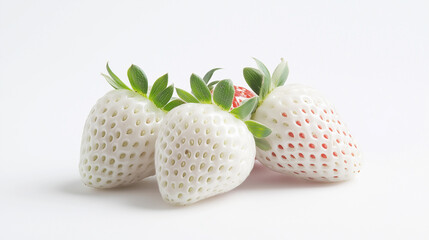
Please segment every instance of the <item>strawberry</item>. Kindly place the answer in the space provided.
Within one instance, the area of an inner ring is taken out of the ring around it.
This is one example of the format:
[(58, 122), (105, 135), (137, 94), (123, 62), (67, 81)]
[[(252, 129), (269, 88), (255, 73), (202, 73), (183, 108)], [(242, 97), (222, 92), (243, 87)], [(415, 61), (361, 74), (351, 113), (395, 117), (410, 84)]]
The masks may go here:
[(269, 144), (272, 148), (267, 146), (263, 149), (257, 149), (257, 159), (267, 167), (277, 172), (293, 175), (310, 180), (330, 182), (347, 180), (360, 171), (361, 155), (356, 143), (345, 124), (331, 103), (315, 89), (298, 84), (283, 86), (289, 73), (287, 63), (282, 59), (271, 77), (265, 65), (255, 59), (260, 70), (252, 68), (244, 68), (243, 73), (245, 78), (250, 87), (259, 95), (260, 99), (259, 105), (251, 119), (261, 122), (272, 129), (273, 133), (260, 144)]
[(253, 92), (243, 87), (234, 85), (234, 97), (233, 101), (232, 108), (233, 109), (241, 105), (241, 104), (244, 100), (252, 98), (256, 96)]
[(148, 94), (148, 84), (145, 73), (138, 67), (133, 64), (128, 71), (129, 80), (134, 90), (130, 90), (110, 69), (107, 64), (108, 76), (103, 74), (107, 81), (116, 89), (109, 92), (104, 96), (100, 98), (92, 109), (86, 121), (82, 138), (80, 162), (79, 167), (81, 178), (85, 185), (96, 188), (110, 188), (130, 184), (141, 180), (155, 173), (153, 158), (154, 154), (156, 137), (166, 112), (176, 105), (184, 102), (178, 100), (174, 100), (167, 104), (173, 93), (174, 89), (173, 85), (168, 86), (168, 74), (164, 75), (157, 80)]
[(257, 97), (248, 100), (239, 107), (229, 111), (234, 97), (234, 88), (230, 80), (219, 81), (213, 91), (213, 101), (209, 88), (204, 80), (192, 73), (191, 80), (191, 87), (193, 95), (181, 89), (176, 89), (178, 96), (188, 103), (177, 107), (166, 115), (156, 142), (155, 159), (156, 175), (160, 192), (166, 202), (176, 205), (187, 205), (212, 196), (229, 191), (241, 184), (247, 177), (253, 167), (256, 152), (254, 137), (261, 138), (268, 136), (271, 131), (263, 125), (251, 120), (243, 121), (250, 115), (257, 103)]

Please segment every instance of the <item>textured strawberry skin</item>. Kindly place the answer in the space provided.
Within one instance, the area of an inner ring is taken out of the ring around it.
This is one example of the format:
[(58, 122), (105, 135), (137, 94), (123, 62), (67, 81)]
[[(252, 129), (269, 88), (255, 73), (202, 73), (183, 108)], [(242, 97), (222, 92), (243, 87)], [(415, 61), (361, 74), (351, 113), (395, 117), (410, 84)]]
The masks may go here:
[(81, 149), (81, 156), (79, 167), (82, 182), (88, 186), (96, 188), (110, 188), (132, 184), (154, 174), (155, 173), (153, 157), (155, 149), (154, 145), (159, 128), (165, 114), (162, 110), (158, 109), (152, 102), (136, 93), (128, 90), (112, 90), (104, 96), (100, 98), (92, 109), (86, 121), (82, 138)]
[(332, 104), (325, 99), (320, 93), (313, 89), (302, 85), (289, 85), (276, 88), (270, 93), (254, 114), (253, 119), (266, 125), (272, 129), (272, 134), (266, 138), (273, 148), (267, 152), (257, 148), (257, 159), (266, 166), (275, 171), (315, 181), (341, 181), (349, 179), (360, 171), (361, 155), (357, 145), (349, 131), (340, 118)]
[(254, 139), (243, 122), (214, 105), (193, 103), (188, 103), (175, 108), (167, 114), (163, 123), (156, 142), (155, 165), (159, 189), (164, 201), (174, 205), (188, 205), (206, 198), (229, 191), (241, 184), (247, 177), (253, 167), (256, 152)]
[(256, 96), (253, 92), (243, 87), (239, 86), (234, 86), (234, 90), (235, 90), (233, 101), (232, 108), (233, 109), (239, 106), (245, 100)]

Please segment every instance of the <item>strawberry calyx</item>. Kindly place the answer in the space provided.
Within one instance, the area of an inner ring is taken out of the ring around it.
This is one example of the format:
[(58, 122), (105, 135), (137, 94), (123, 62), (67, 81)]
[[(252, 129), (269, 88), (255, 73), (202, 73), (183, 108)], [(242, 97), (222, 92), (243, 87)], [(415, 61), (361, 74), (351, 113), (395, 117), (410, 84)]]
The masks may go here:
[(127, 75), (132, 88), (132, 90), (114, 74), (107, 62), (106, 67), (108, 74), (101, 74), (113, 88), (118, 89), (123, 89), (137, 92), (137, 93), (153, 102), (157, 107), (167, 112), (176, 107), (184, 103), (181, 99), (172, 98), (174, 90), (174, 84), (168, 85), (168, 73), (160, 77), (155, 81), (150, 90), (149, 95), (148, 92), (149, 88), (148, 81), (146, 75), (143, 70), (139, 67), (135, 65), (131, 65), (127, 72)]
[(259, 105), (262, 103), (266, 96), (276, 88), (280, 86), (283, 86), (288, 77), (289, 71), (288, 65), (286, 61), (282, 58), (280, 63), (275, 69), (272, 75), (270, 73), (268, 69), (262, 62), (255, 58), (254, 59), (257, 65), (258, 69), (249, 67), (243, 68), (243, 75), (246, 81), (249, 86), (259, 97)]
[(216, 83), (212, 94), (207, 81), (195, 74), (192, 74), (190, 78), (191, 93), (188, 92), (182, 89), (176, 88), (177, 95), (185, 102), (190, 103), (215, 104), (224, 111), (228, 112), (245, 123), (248, 129), (254, 136), (256, 145), (262, 149), (269, 149), (271, 148), (269, 144), (264, 138), (271, 134), (271, 129), (264, 125), (253, 120), (247, 120), (250, 115), (256, 108), (258, 101), (258, 97), (251, 98), (245, 101), (238, 107), (231, 110), (235, 93), (234, 85), (230, 79), (221, 80)]

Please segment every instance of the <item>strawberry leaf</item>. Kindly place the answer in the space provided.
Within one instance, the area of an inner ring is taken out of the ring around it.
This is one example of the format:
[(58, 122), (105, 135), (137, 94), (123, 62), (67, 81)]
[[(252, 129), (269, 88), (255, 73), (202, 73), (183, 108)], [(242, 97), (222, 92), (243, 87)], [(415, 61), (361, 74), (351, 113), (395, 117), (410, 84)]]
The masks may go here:
[(271, 149), (271, 145), (270, 144), (266, 139), (262, 138), (255, 138), (257, 137), (254, 138), (256, 146), (262, 150), (267, 151)]
[(211, 103), (211, 94), (209, 89), (205, 83), (200, 77), (195, 74), (192, 74), (190, 79), (190, 83), (192, 91), (192, 92), (197, 99), (202, 103)]
[(159, 108), (161, 108), (165, 106), (171, 98), (173, 94), (174, 90), (174, 86), (173, 84), (171, 85), (162, 91), (153, 99), (153, 103)]
[(253, 135), (254, 137), (259, 138), (263, 138), (268, 136), (272, 133), (271, 129), (262, 124), (252, 120), (248, 120), (244, 122), (247, 126), (249, 130)]
[(134, 90), (143, 95), (146, 96), (148, 88), (148, 82), (147, 78), (145, 74), (139, 67), (135, 65), (131, 65), (131, 66), (128, 70), (127, 74), (131, 85)]
[(168, 82), (168, 74), (166, 74), (162, 76), (155, 81), (150, 91), (149, 98), (151, 100), (152, 100), (162, 91), (167, 88)]
[(272, 76), (272, 82), (274, 85), (274, 87), (276, 87), (284, 85), (289, 73), (288, 65), (286, 61), (285, 62), (283, 58), (282, 57), (281, 62), (276, 68)]
[(221, 69), (222, 68), (216, 68), (212, 69), (205, 74), (203, 78), (204, 82), (207, 84), (210, 80), (214, 72)]
[(176, 88), (176, 91), (179, 97), (183, 100), (188, 103), (199, 103), (198, 99), (196, 99), (193, 95), (182, 89)]
[(270, 86), (270, 81), (264, 76), (262, 83), (262, 84), (259, 96), (260, 96), (260, 97), (262, 101), (269, 92), (271, 85)]
[(163, 108), (165, 111), (169, 111), (180, 105), (184, 104), (185, 102), (180, 99), (175, 99), (166, 104)]
[(102, 75), (113, 88), (118, 89), (125, 89), (130, 90), (128, 86), (121, 81), (112, 71), (110, 68), (108, 62), (106, 65), (106, 68), (110, 77), (104, 74), (102, 74)]
[(207, 85), (210, 91), (211, 90), (214, 88), (214, 87), (219, 81), (215, 81), (211, 82)]
[(263, 79), (263, 75), (258, 69), (248, 67), (243, 69), (243, 75), (249, 87), (258, 95), (259, 95)]
[(255, 61), (259, 69), (263, 74), (265, 78), (267, 78), (271, 83), (271, 76), (269, 71), (267, 67), (259, 60), (255, 58), (253, 58)]
[(256, 106), (258, 101), (258, 97), (253, 97), (240, 105), (240, 106), (234, 109), (230, 112), (232, 114), (238, 118), (242, 120), (246, 119), (253, 111), (254, 110)]
[(216, 86), (213, 93), (213, 97), (214, 103), (224, 110), (228, 111), (231, 107), (235, 92), (232, 81), (228, 79), (227, 79), (220, 81)]

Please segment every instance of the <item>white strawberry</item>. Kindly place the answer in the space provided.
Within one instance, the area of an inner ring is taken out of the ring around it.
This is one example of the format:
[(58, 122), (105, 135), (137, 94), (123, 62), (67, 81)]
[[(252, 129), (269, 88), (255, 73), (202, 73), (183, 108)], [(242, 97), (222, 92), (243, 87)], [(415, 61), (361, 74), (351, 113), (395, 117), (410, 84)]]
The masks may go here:
[(234, 96), (234, 88), (230, 80), (223, 80), (217, 83), (213, 93), (213, 101), (216, 105), (212, 104), (212, 97), (209, 89), (202, 79), (193, 74), (191, 78), (191, 86), (194, 96), (181, 89), (176, 89), (179, 96), (188, 103), (175, 108), (167, 114), (163, 123), (156, 142), (155, 165), (159, 189), (164, 200), (170, 204), (179, 205), (187, 205), (212, 196), (229, 191), (239, 185), (246, 179), (254, 165), (255, 153), (255, 144), (254, 137), (264, 137), (270, 134), (270, 130), (255, 121), (242, 121), (250, 115), (257, 103), (257, 97), (251, 99), (229, 112)]
[(153, 158), (154, 160), (155, 141), (162, 121), (167, 111), (183, 102), (179, 100), (174, 100), (167, 104), (173, 94), (174, 88), (171, 84), (168, 88), (168, 74), (164, 75), (156, 81), (148, 94), (148, 84), (145, 74), (141, 69), (134, 65), (129, 68), (128, 75), (131, 85), (135, 91), (130, 90), (110, 69), (107, 64), (107, 69), (110, 76), (103, 75), (106, 79), (116, 90), (111, 91), (97, 101), (86, 120), (82, 140), (79, 168), (82, 181), (85, 185), (96, 188), (110, 188), (133, 183), (155, 174)]
[(252, 68), (244, 68), (243, 74), (250, 87), (260, 96), (260, 103), (251, 118), (266, 125), (272, 129), (272, 134), (264, 140), (273, 148), (257, 149), (257, 159), (266, 166), (275, 171), (315, 181), (323, 181), (327, 182), (347, 180), (360, 172), (361, 158), (360, 152), (348, 129), (340, 118), (332, 104), (317, 91), (309, 87), (301, 85), (283, 85), (288, 75), (287, 63), (283, 59), (271, 77), (267, 69), (260, 61), (256, 60), (260, 71)]

